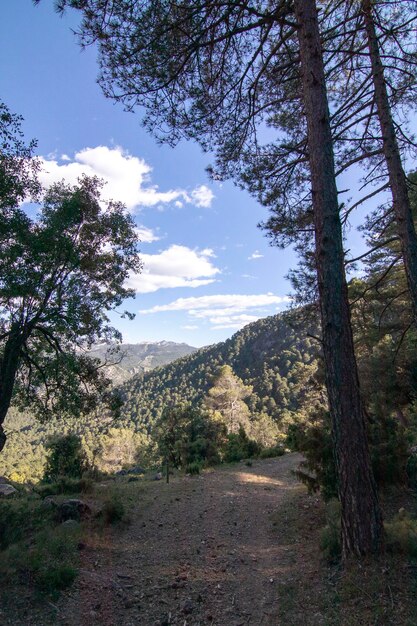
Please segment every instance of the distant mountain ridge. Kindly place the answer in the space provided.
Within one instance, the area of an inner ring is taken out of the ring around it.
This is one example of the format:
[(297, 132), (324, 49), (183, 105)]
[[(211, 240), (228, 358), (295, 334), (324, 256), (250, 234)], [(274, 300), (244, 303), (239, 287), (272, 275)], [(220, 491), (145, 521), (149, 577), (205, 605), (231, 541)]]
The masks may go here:
[[(178, 343), (170, 341), (159, 341), (157, 342), (151, 342), (129, 343), (117, 345), (100, 344), (93, 347), (89, 353), (89, 356), (96, 358), (103, 362), (108, 361), (113, 364), (107, 366), (107, 373), (116, 386), (125, 382), (135, 375), (144, 373), (168, 364), (182, 357), (193, 354), (198, 349), (185, 343)], [(111, 351), (118, 347), (118, 352)]]

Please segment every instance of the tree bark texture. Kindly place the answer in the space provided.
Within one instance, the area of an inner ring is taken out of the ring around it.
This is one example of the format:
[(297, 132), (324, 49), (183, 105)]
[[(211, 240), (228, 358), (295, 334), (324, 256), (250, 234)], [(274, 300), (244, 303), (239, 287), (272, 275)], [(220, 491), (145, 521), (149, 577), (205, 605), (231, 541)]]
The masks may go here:
[(401, 251), (413, 310), (414, 320), (417, 325), (417, 236), (413, 220), (410, 200), (408, 190), (407, 178), (404, 171), (389, 102), (386, 82), (384, 76), (384, 69), (381, 59), (372, 6), (372, 0), (362, 0), (362, 9), (367, 37), (367, 41), (372, 71), (372, 78), (374, 87), (375, 101), (382, 137), (384, 155), (387, 167), (390, 187), (392, 193), (394, 214), (397, 224), (401, 247)]
[(7, 415), (11, 402), (16, 375), (18, 368), (21, 350), (25, 340), (18, 326), (12, 327), (11, 332), (6, 343), (3, 356), (0, 360), (0, 453), (4, 447), (7, 439), (3, 428), (3, 424)]
[(332, 419), (332, 426), (339, 495), (342, 511), (342, 545), (343, 557), (380, 552), (382, 544), (382, 521), (376, 485), (373, 478), (354, 350), (346, 279), (344, 269), (344, 258), (342, 233), (335, 176), (334, 158), (322, 53), (315, 0), (295, 0), (294, 5), (298, 26), (303, 94), (308, 133), (308, 146), (315, 231), (316, 259), (320, 304), (327, 391)]

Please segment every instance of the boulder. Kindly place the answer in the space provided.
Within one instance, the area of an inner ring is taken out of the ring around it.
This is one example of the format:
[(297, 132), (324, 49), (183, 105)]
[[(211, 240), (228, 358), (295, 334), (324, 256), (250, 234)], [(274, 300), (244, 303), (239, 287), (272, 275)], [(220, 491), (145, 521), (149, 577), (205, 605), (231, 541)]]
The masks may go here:
[(43, 509), (47, 509), (51, 510), (52, 509), (56, 509), (58, 505), (57, 504), (57, 503), (53, 498), (52, 496), (46, 496), (42, 501), (41, 506)]
[(0, 484), (0, 497), (8, 497), (18, 493), (17, 491), (12, 485), (8, 484)]
[(162, 480), (163, 476), (162, 472), (159, 472), (155, 475), (154, 480), (158, 481)]
[(3, 476), (0, 476), (0, 484), (7, 484), (8, 482), (7, 478)]
[(127, 469), (122, 469), (116, 472), (115, 475), (118, 476), (123, 476), (131, 474), (145, 474), (145, 470), (139, 466), (137, 466)]
[(79, 521), (86, 518), (90, 516), (92, 512), (90, 506), (83, 501), (78, 499), (70, 499), (65, 501), (58, 505), (57, 510), (57, 516), (59, 521), (63, 522), (70, 519), (72, 520)]
[(139, 466), (137, 466), (128, 470), (128, 473), (133, 474), (145, 474), (145, 470)]
[(79, 522), (74, 519), (68, 519), (61, 523), (63, 527), (75, 528), (79, 526)]

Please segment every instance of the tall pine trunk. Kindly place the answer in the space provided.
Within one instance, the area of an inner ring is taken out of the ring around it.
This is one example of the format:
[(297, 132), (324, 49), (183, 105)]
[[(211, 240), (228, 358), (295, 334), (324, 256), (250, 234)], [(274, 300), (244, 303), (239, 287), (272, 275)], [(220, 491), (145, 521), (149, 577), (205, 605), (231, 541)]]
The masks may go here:
[(298, 28), (303, 94), (308, 133), (308, 146), (315, 231), (316, 259), (320, 304), (327, 391), (332, 419), (332, 426), (342, 523), (342, 548), (344, 557), (354, 554), (361, 555), (379, 552), (382, 546), (383, 528), (376, 486), (372, 472), (354, 350), (345, 272), (342, 233), (335, 176), (334, 158), (322, 53), (315, 0), (294, 0)]
[(383, 146), (383, 151), (387, 167), (389, 180), (393, 201), (393, 207), (399, 235), (402, 255), (413, 311), (415, 323), (417, 323), (417, 238), (416, 231), (414, 226), (406, 176), (403, 167), (391, 112), (379, 47), (372, 10), (372, 0), (362, 0), (362, 8), (367, 38), (368, 49), (371, 63), (372, 75), (377, 113), (381, 130)]

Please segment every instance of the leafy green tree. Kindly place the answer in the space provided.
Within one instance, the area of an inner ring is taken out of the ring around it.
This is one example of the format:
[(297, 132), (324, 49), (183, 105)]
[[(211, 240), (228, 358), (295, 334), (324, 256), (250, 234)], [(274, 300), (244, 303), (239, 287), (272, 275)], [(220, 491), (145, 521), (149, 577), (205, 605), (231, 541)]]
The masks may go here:
[(81, 478), (82, 474), (87, 468), (86, 456), (82, 446), (81, 438), (74, 434), (70, 433), (63, 436), (53, 438), (47, 445), (49, 453), (47, 459), (44, 476), (44, 480), (51, 481), (55, 481), (62, 477), (77, 478)]
[(162, 459), (171, 466), (178, 468), (181, 466), (181, 449), (186, 438), (186, 428), (189, 422), (192, 410), (190, 406), (178, 405), (180, 406), (165, 407), (159, 419), (155, 424), (153, 431), (153, 436), (157, 443), (159, 452)]
[(137, 464), (146, 464), (148, 455), (149, 439), (146, 435), (134, 432), (132, 429), (124, 428), (109, 428), (105, 433), (96, 437), (93, 443), (96, 449), (93, 460), (94, 466), (98, 471), (110, 474), (114, 473), (122, 469), (127, 469)]
[(262, 447), (272, 447), (277, 444), (279, 436), (279, 429), (276, 423), (266, 413), (262, 413), (256, 416), (251, 423), (249, 428), (248, 435)]
[(207, 407), (213, 411), (219, 413), (226, 426), (229, 433), (237, 433), (241, 426), (246, 429), (250, 427), (250, 423), (249, 418), (250, 414), (248, 406), (244, 401), (252, 392), (252, 387), (245, 385), (240, 378), (235, 375), (232, 369), (229, 365), (224, 365), (220, 369), (214, 379), (212, 387), (209, 390), (204, 402)]
[(186, 428), (186, 438), (182, 448), (183, 462), (185, 467), (195, 464), (201, 464), (214, 465), (218, 463), (222, 460), (223, 450), (227, 442), (226, 431), (224, 424), (213, 419), (211, 414), (206, 412), (204, 409), (199, 408), (194, 410), (192, 416)]
[(224, 460), (227, 462), (234, 462), (239, 461), (245, 458), (250, 458), (259, 454), (261, 448), (255, 441), (249, 438), (243, 426), (239, 426), (238, 432), (233, 433), (229, 433), (227, 439), (227, 443), (224, 454)]
[(10, 218), (12, 212), (23, 200), (37, 198), (41, 190), (37, 175), (39, 168), (39, 163), (33, 156), (33, 152), (36, 145), (35, 141), (25, 144), (21, 127), (22, 117), (11, 112), (5, 103), (0, 100), (0, 218), (2, 222), (6, 217)]
[(160, 455), (169, 465), (177, 468), (185, 467), (189, 464), (205, 462), (211, 464), (218, 462), (221, 457), (220, 453), (225, 441), (225, 428), (221, 423), (214, 421), (205, 411), (188, 404), (181, 404), (171, 407), (167, 406), (163, 411), (152, 432), (152, 436), (157, 442)]
[(100, 183), (98, 179), (83, 177), (75, 187), (61, 183), (53, 185), (46, 193), (38, 216), (32, 219), (21, 208), (15, 207), (8, 216), (4, 213), (0, 226), (0, 451), (4, 446), (6, 437), (2, 426), (13, 398), (22, 406), (31, 406), (40, 417), (79, 415), (92, 410), (103, 400), (113, 412), (120, 408), (120, 399), (98, 367), (98, 363), (84, 353), (97, 341), (120, 340), (120, 333), (111, 326), (107, 313), (121, 305), (123, 300), (135, 293), (125, 285), (130, 272), (138, 272), (141, 267), (133, 221), (119, 202), (103, 202), (100, 198)]

